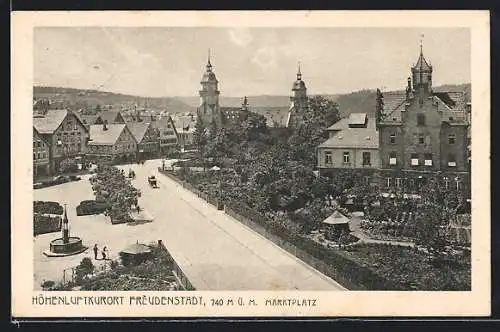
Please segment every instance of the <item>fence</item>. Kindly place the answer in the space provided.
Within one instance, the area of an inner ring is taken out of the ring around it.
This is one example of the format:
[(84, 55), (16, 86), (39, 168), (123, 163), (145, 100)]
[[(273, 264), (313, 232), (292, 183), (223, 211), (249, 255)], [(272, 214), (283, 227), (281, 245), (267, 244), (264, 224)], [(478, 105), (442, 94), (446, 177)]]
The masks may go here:
[(191, 283), (182, 269), (173, 258), (161, 240), (158, 240), (158, 247), (164, 251), (164, 253), (170, 257), (173, 263), (173, 271), (172, 271), (176, 279), (180, 285), (183, 289), (183, 290), (192, 291), (196, 290), (194, 286)]

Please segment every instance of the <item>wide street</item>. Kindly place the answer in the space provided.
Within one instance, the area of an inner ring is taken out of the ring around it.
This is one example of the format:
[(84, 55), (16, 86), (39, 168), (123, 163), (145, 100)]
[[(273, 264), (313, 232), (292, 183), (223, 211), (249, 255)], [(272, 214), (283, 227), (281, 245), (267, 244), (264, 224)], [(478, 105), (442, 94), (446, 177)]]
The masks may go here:
[[(101, 247), (106, 244), (113, 259), (123, 247), (137, 241), (147, 243), (162, 240), (195, 287), (199, 290), (344, 290), (340, 285), (312, 268), (226, 214), (218, 210), (167, 177), (158, 173), (157, 169), (161, 164), (161, 160), (151, 160), (142, 165), (122, 166), (126, 173), (130, 167), (136, 171), (136, 179), (132, 181), (134, 186), (142, 191), (139, 205), (146, 209), (154, 218), (154, 222), (137, 225), (111, 225), (109, 219), (102, 216), (76, 217), (75, 207), (81, 200), (93, 198), (87, 176), (82, 181), (34, 191), (34, 200), (54, 200), (68, 203), (70, 223), (72, 235), (81, 236), (87, 246), (92, 246), (96, 243)], [(44, 279), (54, 280), (61, 277), (63, 268), (77, 264), (85, 256), (91, 256), (90, 248), (85, 254), (63, 258), (46, 258), (41, 251), (48, 247), (48, 242), (57, 235), (53, 233), (35, 237), (35, 280), (39, 282)], [(146, 178), (153, 174), (158, 178), (159, 188), (150, 188)]]

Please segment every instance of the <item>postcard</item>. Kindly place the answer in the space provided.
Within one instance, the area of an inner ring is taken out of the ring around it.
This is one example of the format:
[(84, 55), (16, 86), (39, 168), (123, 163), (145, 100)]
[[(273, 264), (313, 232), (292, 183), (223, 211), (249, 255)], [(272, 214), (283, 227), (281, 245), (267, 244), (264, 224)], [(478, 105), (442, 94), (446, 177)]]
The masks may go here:
[(490, 88), (489, 13), (485, 11), (316, 11), (12, 12), (12, 176), (12, 315), (15, 319), (65, 317), (166, 317), (278, 317), (489, 316), (490, 312)]

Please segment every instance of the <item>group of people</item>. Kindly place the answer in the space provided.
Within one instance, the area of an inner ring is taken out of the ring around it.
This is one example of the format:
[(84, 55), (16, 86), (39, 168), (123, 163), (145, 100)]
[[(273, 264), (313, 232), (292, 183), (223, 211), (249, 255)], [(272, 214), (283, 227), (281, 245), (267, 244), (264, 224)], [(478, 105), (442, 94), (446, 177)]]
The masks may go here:
[[(106, 260), (107, 258), (107, 248), (105, 245), (101, 251), (101, 254), (102, 260)], [(95, 260), (97, 260), (99, 259), (98, 256), (99, 249), (97, 244), (95, 244), (93, 248)]]

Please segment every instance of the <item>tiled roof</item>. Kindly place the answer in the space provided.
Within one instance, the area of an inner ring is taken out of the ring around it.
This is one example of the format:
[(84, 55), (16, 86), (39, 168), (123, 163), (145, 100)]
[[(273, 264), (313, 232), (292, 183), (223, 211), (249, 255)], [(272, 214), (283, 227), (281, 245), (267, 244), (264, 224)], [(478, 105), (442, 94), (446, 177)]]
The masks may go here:
[(341, 130), (347, 128), (349, 124), (349, 118), (342, 118), (331, 126), (326, 129), (329, 131)]
[(125, 128), (127, 126), (124, 124), (107, 124), (107, 130), (103, 130), (103, 125), (99, 124), (100, 125), (92, 125), (89, 127), (90, 137), (89, 145), (114, 145)]
[(142, 141), (145, 134), (148, 129), (150, 124), (149, 123), (141, 122), (131, 122), (126, 124), (126, 125), (136, 140), (136, 141), (140, 143)]
[(54, 133), (61, 124), (67, 115), (68, 111), (64, 109), (59, 109), (55, 110), (48, 110), (44, 116), (37, 116), (33, 118), (33, 125), (37, 131), (41, 134), (50, 134)]
[(406, 92), (387, 92), (383, 94), (383, 103), (384, 101), (383, 113), (384, 121), (397, 121), (397, 122), (401, 121), (401, 111), (404, 110), (405, 105), (406, 101)]
[(427, 61), (423, 55), (423, 53), (420, 53), (420, 55), (417, 61), (417, 62), (413, 68), (425, 71), (431, 70), (432, 68), (432, 67)]
[(336, 133), (326, 141), (318, 147), (331, 148), (364, 148), (377, 149), (379, 146), (379, 142), (378, 133), (375, 127), (375, 119), (369, 118), (366, 128), (350, 128), (348, 127), (341, 130)]
[(105, 111), (101, 111), (99, 114), (99, 115), (103, 121), (107, 121), (110, 124), (115, 122), (119, 114), (121, 115), (119, 111), (113, 110), (109, 110)]

